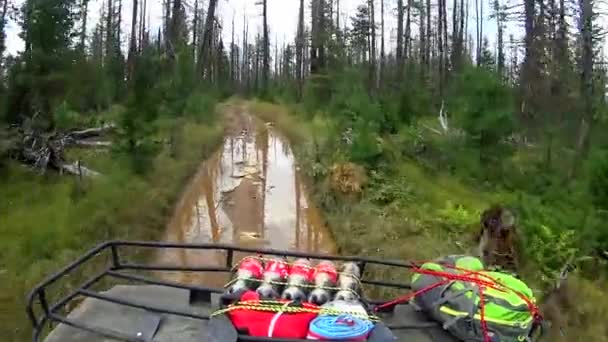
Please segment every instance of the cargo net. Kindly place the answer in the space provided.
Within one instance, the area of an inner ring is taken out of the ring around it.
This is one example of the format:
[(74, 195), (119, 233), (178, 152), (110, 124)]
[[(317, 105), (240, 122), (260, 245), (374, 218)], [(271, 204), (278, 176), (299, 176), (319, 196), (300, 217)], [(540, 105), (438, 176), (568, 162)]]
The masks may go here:
[[(440, 263), (443, 268), (458, 272), (441, 271), (422, 268), (424, 262), (411, 263), (411, 271), (417, 274), (437, 277), (438, 281), (421, 289), (406, 294), (393, 300), (374, 306), (372, 310), (350, 312), (332, 308), (305, 305), (297, 306), (288, 306), (285, 301), (273, 300), (237, 301), (213, 313), (212, 316), (224, 314), (234, 310), (247, 310), (294, 313), (303, 312), (321, 315), (339, 316), (345, 314), (375, 322), (379, 322), (380, 318), (374, 314), (412, 301), (417, 297), (439, 287), (455, 282), (465, 282), (474, 286), (478, 289), (480, 323), (484, 342), (492, 342), (486, 318), (484, 290), (491, 289), (507, 293), (514, 293), (525, 302), (536, 324), (542, 321), (541, 313), (534, 301), (521, 292), (506, 285), (494, 277), (479, 271), (473, 271), (448, 264)], [(306, 282), (298, 283), (297, 287), (307, 291), (323, 290), (332, 293), (348, 293), (353, 296), (348, 299), (360, 303), (361, 284), (359, 268), (353, 263), (345, 263), (339, 273), (335, 268), (331, 270), (332, 263), (321, 261), (316, 267), (299, 260), (291, 263), (283, 259), (266, 258), (261, 256), (249, 256), (242, 259), (232, 270), (237, 275), (224, 286), (227, 293), (239, 282), (245, 282), (250, 283), (249, 290), (255, 291), (265, 284), (286, 289), (294, 285), (291, 278), (292, 274), (288, 272), (279, 276), (277, 280), (263, 276), (273, 269), (271, 265), (278, 263), (288, 269), (301, 269), (311, 274)], [(239, 274), (240, 268), (249, 261), (258, 262), (257, 270), (249, 269), (249, 277), (243, 278), (243, 274)], [(330, 273), (329, 281), (318, 285), (315, 280), (323, 272)], [(281, 270), (274, 269), (279, 275)]]

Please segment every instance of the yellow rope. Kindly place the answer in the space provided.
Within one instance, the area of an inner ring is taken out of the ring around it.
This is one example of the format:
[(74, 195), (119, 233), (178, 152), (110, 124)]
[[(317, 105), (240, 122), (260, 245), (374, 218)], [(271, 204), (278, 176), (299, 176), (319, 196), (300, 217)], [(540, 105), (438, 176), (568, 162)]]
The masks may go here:
[(224, 309), (220, 309), (212, 313), (209, 317), (214, 317), (232, 311), (241, 309), (257, 311), (279, 312), (296, 313), (312, 313), (322, 315), (328, 315), (337, 316), (345, 314), (364, 319), (376, 322), (381, 319), (374, 315), (366, 315), (359, 312), (353, 312), (345, 311), (329, 308), (318, 308), (296, 307), (286, 307), (284, 302), (270, 301), (245, 301), (243, 302), (239, 302), (230, 305)]

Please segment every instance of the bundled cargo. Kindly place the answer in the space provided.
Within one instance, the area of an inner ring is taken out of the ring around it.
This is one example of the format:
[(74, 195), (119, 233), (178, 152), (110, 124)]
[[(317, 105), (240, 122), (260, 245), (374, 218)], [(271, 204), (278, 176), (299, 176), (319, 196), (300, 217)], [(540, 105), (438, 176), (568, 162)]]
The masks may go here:
[(459, 339), (467, 341), (527, 341), (535, 327), (536, 320), (535, 301), (532, 291), (525, 283), (509, 274), (486, 271), (479, 259), (467, 256), (452, 256), (423, 264), (412, 278), (412, 289), (419, 294), (411, 301), (434, 319), (442, 323), (443, 327)]
[(312, 283), (313, 277), (313, 269), (311, 266), (310, 260), (304, 259), (298, 259), (291, 265), (287, 282), (287, 286), (282, 295), (282, 299), (297, 301), (305, 301), (307, 298), (307, 287)]
[(235, 279), (232, 284), (228, 289), (227, 293), (235, 293), (240, 291), (251, 290), (255, 289), (259, 283), (260, 278), (261, 279), (263, 271), (263, 266), (261, 262), (257, 259), (252, 257), (247, 257), (240, 262), (235, 275)]
[(315, 287), (309, 297), (309, 302), (319, 305), (322, 305), (330, 301), (338, 280), (338, 275), (336, 267), (334, 263), (330, 261), (320, 261), (314, 270), (314, 283)]
[(289, 266), (285, 260), (280, 258), (274, 258), (269, 260), (265, 263), (264, 272), (262, 276), (263, 280), (262, 284), (256, 290), (259, 295), (262, 299), (277, 299), (280, 297), (281, 289), (284, 284), (289, 273)]

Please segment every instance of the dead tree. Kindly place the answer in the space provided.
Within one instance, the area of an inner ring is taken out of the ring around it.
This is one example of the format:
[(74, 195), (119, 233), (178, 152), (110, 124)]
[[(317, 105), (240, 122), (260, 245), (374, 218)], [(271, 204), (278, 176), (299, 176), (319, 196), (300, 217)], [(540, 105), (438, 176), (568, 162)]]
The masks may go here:
[(380, 57), (379, 70), (378, 85), (382, 84), (383, 78), (385, 58), (385, 31), (384, 8), (384, 0), (380, 0), (381, 4), (381, 46)]
[(128, 55), (128, 79), (132, 80), (134, 75), (135, 69), (135, 61), (137, 50), (137, 18), (138, 4), (138, 0), (133, 0), (132, 20), (131, 25), (131, 32), (129, 48)]
[(213, 36), (213, 31), (215, 20), (215, 12), (217, 5), (217, 0), (209, 0), (209, 4), (206, 18), (205, 22), (205, 26), (203, 36), (203, 40), (199, 52), (198, 69), (200, 74), (204, 77), (209, 77), (208, 72), (212, 62), (212, 56), (211, 52)]
[(591, 127), (594, 114), (593, 101), (594, 90), (593, 83), (594, 51), (594, 4), (593, 0), (579, 0), (580, 22), (580, 33), (582, 38), (581, 75), (581, 92), (583, 104), (583, 113), (580, 122), (575, 155), (574, 162), (570, 171), (570, 178), (574, 177), (580, 163), (586, 156), (589, 148)]
[(270, 47), (268, 26), (267, 17), (267, 0), (262, 0), (263, 12), (263, 64), (262, 87), (264, 94), (268, 90), (268, 86), (270, 69)]
[(376, 62), (376, 28), (375, 19), (374, 0), (368, 0), (369, 12), (370, 20), (369, 18), (370, 26), (370, 40), (371, 38), (370, 47), (369, 76), (370, 90), (374, 88), (376, 84), (375, 80)]
[[(81, 4), (82, 18), (82, 23), (80, 35), (80, 42), (79, 44), (80, 52), (84, 54), (85, 49), (86, 37), (87, 24), (88, 14), (88, 0), (82, 0)], [(0, 18), (1, 32), (3, 38), (4, 36), (4, 29), (6, 17), (8, 0), (3, 0), (3, 6), (2, 13)], [(4, 50), (4, 41), (2, 41), (1, 49), (0, 50), (0, 54), (2, 54)], [(4, 38), (1, 39), (4, 40)]]
[(298, 83), (298, 99), (302, 99), (303, 85), (303, 69), (304, 41), (304, 0), (300, 0), (300, 5), (298, 19), (298, 25), (296, 41), (296, 76)]
[(398, 68), (398, 77), (401, 78), (403, 72), (404, 38), (404, 7), (403, 0), (397, 0), (397, 11), (398, 15), (397, 22), (397, 44), (396, 57), (396, 61)]

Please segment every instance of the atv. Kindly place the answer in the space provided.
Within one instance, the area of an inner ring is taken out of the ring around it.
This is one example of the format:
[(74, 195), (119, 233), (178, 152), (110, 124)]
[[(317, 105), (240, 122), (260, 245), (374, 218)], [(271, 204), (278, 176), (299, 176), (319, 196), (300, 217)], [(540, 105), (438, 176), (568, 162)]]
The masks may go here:
[[(221, 286), (205, 286), (191, 281), (185, 282), (175, 281), (159, 275), (168, 273), (197, 275), (207, 279), (229, 279), (240, 259), (248, 255), (273, 256), (342, 262), (356, 262), (360, 268), (362, 276), (360, 280), (364, 290), (361, 299), (370, 308), (390, 302), (390, 298), (367, 298), (366, 293), (410, 292), (409, 284), (368, 278), (369, 274), (379, 274), (375, 270), (383, 268), (391, 274), (407, 274), (413, 265), (407, 262), (363, 257), (347, 257), (265, 249), (258, 249), (219, 244), (182, 244), (147, 242), (109, 241), (97, 246), (42, 282), (31, 291), (27, 299), (27, 313), (33, 326), (33, 341), (62, 342), (132, 341), (137, 342), (160, 341), (177, 341), (190, 342), (213, 341), (232, 342), (211, 333), (216, 329), (213, 316), (220, 307), (225, 288)], [(458, 341), (439, 324), (406, 302), (391, 306), (377, 313), (383, 324), (399, 341), (426, 342), (452, 342)], [(222, 256), (223, 264), (196, 265), (196, 267), (135, 262), (140, 258), (129, 257), (139, 251), (158, 253), (164, 250), (190, 251), (196, 253), (212, 252)], [(306, 341), (250, 336), (243, 333), (236, 333), (234, 341)], [(101, 270), (76, 286), (68, 281), (72, 276), (92, 268)], [(72, 289), (57, 296), (57, 288)]]

